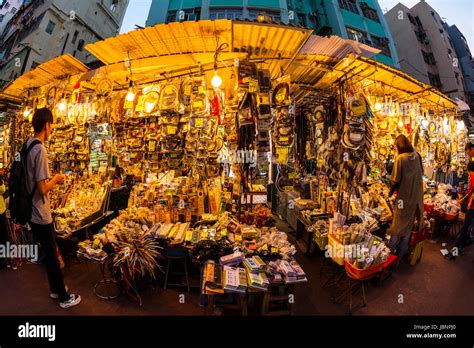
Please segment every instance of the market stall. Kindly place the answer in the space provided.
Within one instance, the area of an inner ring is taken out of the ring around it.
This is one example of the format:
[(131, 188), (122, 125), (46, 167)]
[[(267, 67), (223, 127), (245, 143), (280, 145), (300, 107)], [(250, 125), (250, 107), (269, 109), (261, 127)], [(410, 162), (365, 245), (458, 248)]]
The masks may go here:
[[(398, 71), (369, 59), (379, 51), (349, 40), (312, 36), (311, 30), (299, 27), (244, 21), (217, 20), (165, 24), (138, 30), (86, 46), (105, 65), (92, 71), (67, 54), (39, 66), (16, 80), (2, 91), (2, 97), (24, 100), (11, 131), (16, 150), (31, 134), (30, 120), (35, 109), (46, 106), (53, 110), (56, 126), (48, 146), (52, 172), (70, 172), (69, 180), (53, 194), (56, 231), (68, 235), (106, 213), (112, 187), (127, 177), (131, 190), (127, 206), (97, 234), (79, 244), (81, 254), (97, 260), (113, 259), (113, 266), (125, 287), (138, 293), (138, 282), (168, 271), (160, 261), (173, 246), (183, 248), (185, 269), (188, 258), (201, 272), (201, 293), (208, 296), (265, 291), (272, 285), (287, 287), (316, 275), (307, 275), (295, 259), (296, 246), (289, 242), (287, 234), (274, 227), (272, 211), (295, 229), (297, 246), (308, 254), (314, 249), (313, 240), (337, 264), (344, 267), (352, 279), (366, 279), (367, 275), (382, 274), (394, 259), (385, 244), (385, 232), (392, 216), (387, 180), (394, 157), (394, 139), (399, 133), (409, 136), (420, 153), (428, 176), (436, 172), (463, 173), (466, 131), (454, 102), (436, 90)], [(264, 314), (272, 299), (266, 296)]]

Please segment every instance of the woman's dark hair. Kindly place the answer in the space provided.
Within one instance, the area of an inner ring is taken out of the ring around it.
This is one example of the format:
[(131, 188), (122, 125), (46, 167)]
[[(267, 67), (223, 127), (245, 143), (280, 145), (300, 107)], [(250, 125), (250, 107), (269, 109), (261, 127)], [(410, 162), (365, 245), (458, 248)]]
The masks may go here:
[(414, 149), (408, 138), (404, 135), (402, 134), (398, 136), (395, 141), (395, 145), (399, 154), (408, 153), (414, 152)]
[(474, 172), (474, 162), (470, 161), (472, 162), (469, 162), (467, 167), (467, 171), (472, 172)]
[(53, 123), (53, 116), (51, 111), (47, 108), (41, 108), (36, 110), (34, 114), (32, 119), (32, 123), (34, 130), (35, 133), (38, 133), (42, 131), (46, 123)]

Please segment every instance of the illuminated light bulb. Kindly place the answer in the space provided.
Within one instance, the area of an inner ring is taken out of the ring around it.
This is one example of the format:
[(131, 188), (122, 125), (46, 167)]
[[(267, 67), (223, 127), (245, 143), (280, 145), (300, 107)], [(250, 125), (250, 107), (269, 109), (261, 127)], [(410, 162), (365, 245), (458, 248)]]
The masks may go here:
[(398, 123), (398, 125), (401, 129), (404, 125), (404, 124), (401, 118)]
[(216, 70), (214, 73), (214, 75), (211, 80), (211, 85), (215, 88), (219, 88), (222, 84), (222, 80), (220, 76), (218, 74)]
[(63, 98), (58, 106), (58, 108), (60, 111), (64, 111), (66, 108), (66, 102), (64, 98)]
[(375, 105), (375, 109), (376, 111), (380, 111), (382, 108), (382, 104), (378, 102), (376, 102)]
[(135, 94), (132, 89), (133, 88), (130, 88), (126, 96), (126, 100), (129, 102), (133, 102), (135, 98)]
[(427, 129), (429, 125), (429, 121), (427, 119), (423, 119), (421, 122), (423, 128), (426, 129)]
[(29, 108), (25, 108), (24, 113), (23, 111), (23, 115), (26, 119), (30, 114), (31, 112)]
[(461, 120), (460, 119), (457, 123), (457, 128), (458, 132), (460, 132), (464, 130), (464, 122)]

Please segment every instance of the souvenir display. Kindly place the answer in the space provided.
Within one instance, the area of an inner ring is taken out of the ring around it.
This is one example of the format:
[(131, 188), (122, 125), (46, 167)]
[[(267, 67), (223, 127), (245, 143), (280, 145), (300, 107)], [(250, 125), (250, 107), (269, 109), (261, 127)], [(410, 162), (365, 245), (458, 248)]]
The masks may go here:
[[(44, 142), (48, 154), (51, 174), (64, 173), (67, 179), (49, 192), (55, 231), (60, 238), (71, 240), (81, 256), (104, 265), (109, 259), (114, 282), (137, 295), (149, 282), (167, 282), (175, 261), (184, 261), (186, 275), (199, 279), (201, 296), (216, 296), (229, 293), (246, 294), (252, 304), (263, 302), (252, 293), (263, 293), (266, 298), (275, 288), (282, 293), (319, 276), (302, 268), (307, 264), (297, 253), (302, 250), (307, 256), (319, 249), (327, 259), (332, 259), (352, 279), (363, 280), (361, 274), (381, 275), (394, 257), (385, 243), (390, 235), (389, 225), (394, 217), (394, 189), (390, 177), (398, 154), (394, 145), (398, 135), (405, 134), (420, 155), (425, 177), (425, 226), (437, 226), (437, 220), (456, 221), (460, 210), (453, 187), (461, 180), (468, 159), (464, 153), (469, 134), (457, 110), (445, 106), (453, 101), (430, 88), (416, 93), (393, 87), (384, 75), (405, 79), (380, 65), (370, 77), (346, 71), (340, 57), (326, 56), (324, 64), (309, 63), (317, 54), (280, 53), (269, 47), (255, 50), (253, 45), (242, 49), (237, 39), (231, 46), (220, 42), (226, 35), (219, 35), (216, 51), (209, 51), (208, 44), (217, 27), (207, 33), (200, 52), (190, 53), (189, 59), (167, 59), (167, 50), (159, 50), (159, 57), (139, 58), (146, 49), (133, 51), (133, 64), (116, 63), (76, 75), (51, 77), (44, 86), (25, 89), (19, 97), (22, 106), (0, 128), (0, 169), (8, 165), (27, 139), (32, 137), (32, 116), (39, 107), (49, 107), (54, 115), (54, 126), (48, 141)], [(125, 191), (122, 205), (111, 207), (114, 193)], [(354, 58), (361, 66), (367, 59)], [(120, 47), (111, 45), (117, 56)], [(281, 30), (272, 25), (264, 30)], [(165, 48), (171, 43), (160, 39)], [(415, 84), (407, 79), (407, 87)], [(406, 107), (403, 102), (414, 101)]]

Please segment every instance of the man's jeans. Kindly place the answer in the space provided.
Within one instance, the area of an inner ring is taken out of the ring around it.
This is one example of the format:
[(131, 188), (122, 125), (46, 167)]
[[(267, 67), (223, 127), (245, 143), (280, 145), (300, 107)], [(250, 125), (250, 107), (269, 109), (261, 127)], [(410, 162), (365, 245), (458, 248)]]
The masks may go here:
[(403, 237), (396, 235), (391, 236), (390, 242), (389, 243), (389, 247), (393, 254), (397, 248), (398, 249), (396, 253), (397, 257), (398, 257), (397, 264), (398, 265), (403, 258), (407, 250), (411, 235), (411, 230), (407, 235)]
[(33, 233), (35, 240), (40, 244), (44, 254), (44, 263), (47, 272), (51, 293), (57, 293), (61, 302), (67, 301), (69, 297), (65, 289), (62, 271), (56, 253), (56, 244), (52, 224), (44, 225), (35, 224), (30, 222), (29, 224)]

